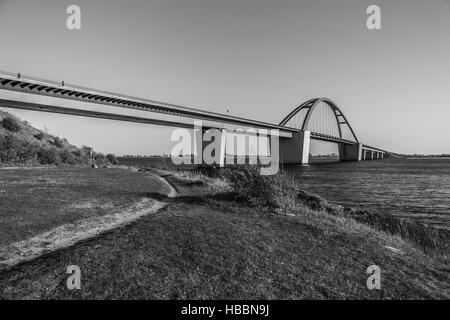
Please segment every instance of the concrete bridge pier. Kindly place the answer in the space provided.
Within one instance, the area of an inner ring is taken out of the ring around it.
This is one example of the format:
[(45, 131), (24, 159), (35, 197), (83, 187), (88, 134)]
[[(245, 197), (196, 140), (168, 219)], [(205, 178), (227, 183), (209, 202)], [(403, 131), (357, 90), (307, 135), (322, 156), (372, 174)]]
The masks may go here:
[(226, 133), (226, 129), (218, 130), (207, 130), (196, 128), (194, 130), (194, 146), (195, 154), (194, 163), (197, 165), (214, 165), (218, 166), (223, 167), (225, 163)]
[(361, 160), (380, 160), (384, 159), (388, 157), (388, 154), (382, 151), (377, 151), (369, 149), (367, 149), (363, 147)]
[(351, 145), (347, 144), (339, 144), (338, 149), (339, 147), (339, 157), (340, 161), (361, 161), (363, 157), (363, 149), (362, 144), (358, 143), (358, 144)]
[(373, 156), (374, 154), (372, 150), (368, 150), (366, 149), (365, 151), (366, 155), (365, 160), (373, 160)]
[(301, 131), (293, 133), (293, 137), (290, 139), (280, 139), (279, 152), (280, 160), (279, 158), (280, 163), (287, 164), (308, 164), (309, 160), (310, 145), (311, 135), (311, 131)]
[[(270, 158), (271, 149), (270, 138), (268, 134), (261, 135), (254, 130), (242, 131), (244, 130), (210, 129), (206, 129), (194, 128), (194, 134), (195, 140), (194, 145), (196, 157), (195, 158), (196, 164), (201, 165), (224, 167), (228, 165), (258, 164), (261, 158)], [(262, 146), (265, 142), (267, 147)]]

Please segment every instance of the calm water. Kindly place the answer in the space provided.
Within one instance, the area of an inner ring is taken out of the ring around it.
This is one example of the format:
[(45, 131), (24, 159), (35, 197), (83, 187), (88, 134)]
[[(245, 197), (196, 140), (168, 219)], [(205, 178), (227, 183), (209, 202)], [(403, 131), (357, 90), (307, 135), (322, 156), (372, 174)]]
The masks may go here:
[(314, 164), (307, 166), (286, 168), (296, 176), (305, 190), (309, 190), (322, 196), (332, 202), (347, 206), (368, 209), (372, 211), (381, 210), (390, 212), (396, 215), (413, 219), (445, 228), (450, 230), (450, 159), (388, 159), (390, 160), (341, 163), (330, 163)]

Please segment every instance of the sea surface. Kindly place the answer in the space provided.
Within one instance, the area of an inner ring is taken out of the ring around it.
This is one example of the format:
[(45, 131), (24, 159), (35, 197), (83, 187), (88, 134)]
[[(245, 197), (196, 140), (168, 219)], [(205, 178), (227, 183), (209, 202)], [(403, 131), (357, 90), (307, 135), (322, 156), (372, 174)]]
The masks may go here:
[(292, 166), (284, 168), (294, 174), (302, 188), (322, 196), (331, 202), (351, 207), (368, 209), (370, 211), (383, 211), (450, 230), (450, 158), (418, 158), (416, 159), (392, 159), (356, 162), (332, 162), (318, 163), (301, 166)]

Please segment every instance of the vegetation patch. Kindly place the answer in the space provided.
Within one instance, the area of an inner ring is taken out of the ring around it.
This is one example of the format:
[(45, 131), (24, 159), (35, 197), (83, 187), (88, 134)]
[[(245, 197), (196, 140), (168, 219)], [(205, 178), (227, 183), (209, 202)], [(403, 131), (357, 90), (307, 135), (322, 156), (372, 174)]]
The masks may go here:
[(13, 132), (19, 132), (21, 129), (20, 125), (18, 120), (11, 116), (6, 116), (8, 117), (4, 117), (2, 121), (2, 125), (5, 129), (10, 131)]
[(11, 166), (22, 165), (26, 166), (47, 165), (68, 165), (89, 166), (87, 165), (101, 166), (118, 165), (119, 162), (113, 154), (104, 155), (93, 151), (92, 148), (86, 147), (78, 148), (70, 144), (66, 139), (43, 132), (31, 126), (25, 121), (23, 121), (4, 111), (0, 111), (0, 166)]

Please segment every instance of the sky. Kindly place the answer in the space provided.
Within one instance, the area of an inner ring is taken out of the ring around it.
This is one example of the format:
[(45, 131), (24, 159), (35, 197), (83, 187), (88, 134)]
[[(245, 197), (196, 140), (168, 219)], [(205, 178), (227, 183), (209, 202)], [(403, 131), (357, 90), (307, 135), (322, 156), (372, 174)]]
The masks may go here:
[[(307, 0), (150, 0), (42, 1), (0, 0), (0, 70), (68, 83), (222, 113), (274, 123), (278, 123), (293, 109), (310, 98), (327, 97), (336, 102), (346, 116), (361, 142), (399, 153), (450, 153), (450, 0), (421, 1), (417, 0)], [(120, 154), (158, 154), (171, 152), (170, 128), (97, 119), (14, 110), (15, 114), (39, 128), (47, 127), (50, 132), (65, 137), (76, 145), (89, 145), (100, 151)], [(382, 30), (370, 30), (366, 27), (367, 7), (373, 4), (380, 6)], [(67, 7), (73, 4), (81, 7), (81, 30), (67, 30)]]

